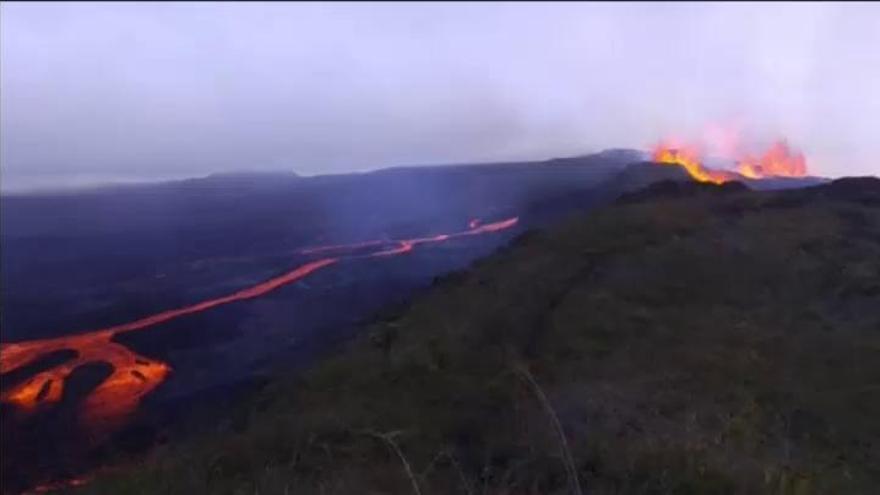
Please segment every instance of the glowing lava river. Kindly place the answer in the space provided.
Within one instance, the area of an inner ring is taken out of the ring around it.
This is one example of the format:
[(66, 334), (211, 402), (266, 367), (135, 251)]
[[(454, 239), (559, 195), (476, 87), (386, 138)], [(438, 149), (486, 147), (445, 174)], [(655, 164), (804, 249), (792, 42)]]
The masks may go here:
[(505, 230), (517, 225), (518, 217), (492, 223), (482, 224), (477, 220), (472, 220), (467, 230), (421, 238), (381, 241), (370, 241), (352, 244), (313, 247), (300, 250), (297, 254), (308, 255), (320, 254), (326, 257), (307, 262), (283, 274), (233, 293), (175, 309), (166, 310), (137, 320), (98, 330), (52, 338), (0, 344), (0, 373), (4, 374), (20, 368), (58, 351), (71, 350), (77, 354), (73, 359), (40, 372), (2, 392), (0, 399), (23, 413), (31, 412), (45, 405), (60, 401), (65, 382), (74, 370), (87, 363), (104, 362), (112, 366), (113, 372), (80, 402), (80, 423), (87, 429), (111, 429), (137, 409), (141, 399), (164, 381), (172, 371), (167, 363), (139, 355), (127, 347), (113, 340), (116, 335), (153, 326), (230, 303), (257, 298), (284, 286), (303, 279), (317, 271), (347, 259), (368, 259), (404, 254), (423, 244), (438, 243), (452, 239), (473, 236)]

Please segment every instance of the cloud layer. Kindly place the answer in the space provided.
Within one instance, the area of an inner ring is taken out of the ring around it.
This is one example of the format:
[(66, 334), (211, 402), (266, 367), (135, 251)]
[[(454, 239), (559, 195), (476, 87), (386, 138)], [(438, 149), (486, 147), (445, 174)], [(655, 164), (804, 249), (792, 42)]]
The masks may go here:
[(880, 118), (880, 7), (875, 4), (399, 4), (191, 3), (4, 4), (0, 8), (0, 155), (3, 189), (67, 185), (106, 180), (140, 180), (199, 175), (225, 170), (291, 169), (304, 174), (332, 173), (407, 164), (537, 158), (582, 153), (609, 147), (645, 147), (665, 135), (713, 135), (713, 129), (741, 129), (748, 139), (784, 137), (806, 153), (812, 171), (824, 175), (880, 174), (880, 140), (876, 139)]

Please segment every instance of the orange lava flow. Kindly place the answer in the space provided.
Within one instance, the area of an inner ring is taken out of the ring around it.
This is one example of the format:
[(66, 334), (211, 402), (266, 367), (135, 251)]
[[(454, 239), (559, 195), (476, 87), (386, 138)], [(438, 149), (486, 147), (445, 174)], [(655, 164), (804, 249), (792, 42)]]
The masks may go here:
[(63, 481), (39, 485), (28, 491), (24, 494), (39, 494), (69, 488), (73, 488), (87, 484), (90, 480), (90, 478), (72, 478)]
[(306, 248), (299, 252), (306, 254), (376, 246), (382, 248), (366, 255), (328, 257), (309, 262), (279, 276), (225, 296), (162, 312), (127, 323), (89, 332), (46, 339), (0, 344), (0, 374), (13, 371), (55, 351), (72, 350), (76, 352), (76, 358), (38, 373), (0, 393), (0, 401), (14, 405), (27, 414), (43, 405), (57, 402), (61, 399), (65, 381), (77, 367), (94, 362), (107, 362), (114, 368), (111, 375), (90, 392), (81, 403), (80, 421), (85, 427), (112, 427), (135, 410), (143, 397), (161, 384), (172, 371), (169, 364), (145, 357), (112, 340), (115, 335), (156, 325), (187, 315), (204, 311), (233, 302), (257, 298), (281, 287), (300, 280), (321, 269), (346, 259), (383, 257), (407, 253), (417, 245), (505, 230), (517, 224), (518, 217), (483, 225), (471, 224), (470, 230), (424, 238), (384, 241), (370, 241), (352, 244)]
[[(441, 234), (431, 237), (397, 240), (377, 240), (355, 243), (311, 247), (300, 249), (299, 254), (312, 254), (322, 252), (342, 251), (373, 246), (381, 246), (386, 248), (363, 256), (368, 257), (384, 256), (391, 254), (397, 254), (411, 250), (414, 246), (420, 244), (441, 242), (451, 239), (500, 231), (510, 228), (517, 224), (518, 216), (501, 221), (480, 225), (480, 220), (470, 220), (469, 229), (465, 231), (449, 234)], [(395, 247), (384, 247), (386, 246), (397, 246)]]
[(709, 169), (703, 166), (700, 159), (699, 154), (694, 148), (689, 147), (673, 148), (663, 144), (659, 144), (652, 153), (653, 160), (660, 163), (676, 165), (683, 167), (691, 177), (700, 182), (709, 182), (717, 184), (721, 184), (729, 181), (733, 179), (734, 175), (725, 171)]
[(777, 141), (766, 151), (758, 159), (746, 154), (742, 154), (735, 159), (736, 164), (735, 171), (711, 169), (704, 166), (698, 147), (691, 145), (673, 145), (668, 142), (662, 142), (656, 146), (652, 152), (652, 159), (656, 162), (680, 166), (685, 169), (692, 178), (700, 182), (706, 182), (721, 184), (743, 177), (751, 179), (760, 179), (778, 177), (803, 177), (807, 175), (806, 161), (803, 154), (791, 151), (785, 141)]

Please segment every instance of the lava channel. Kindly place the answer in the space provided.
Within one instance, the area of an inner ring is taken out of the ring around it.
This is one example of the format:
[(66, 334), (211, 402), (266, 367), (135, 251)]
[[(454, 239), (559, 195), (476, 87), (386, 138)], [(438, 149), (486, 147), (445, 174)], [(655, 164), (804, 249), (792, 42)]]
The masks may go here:
[[(501, 231), (517, 225), (518, 216), (504, 220), (487, 224), (471, 220), (468, 230), (453, 233), (412, 239), (370, 241), (352, 244), (310, 247), (299, 250), (300, 254), (325, 253), (326, 257), (305, 263), (281, 275), (228, 295), (165, 311), (130, 322), (98, 330), (52, 338), (0, 344), (0, 374), (5, 374), (28, 364), (52, 352), (69, 349), (76, 352), (75, 358), (38, 373), (0, 393), (0, 401), (10, 404), (26, 414), (48, 404), (56, 403), (61, 399), (65, 382), (75, 369), (87, 363), (106, 362), (112, 366), (113, 372), (81, 401), (79, 417), (81, 425), (90, 430), (115, 428), (137, 408), (141, 399), (162, 383), (173, 370), (167, 363), (140, 355), (124, 345), (113, 340), (116, 335), (153, 326), (230, 303), (259, 297), (284, 286), (305, 278), (317, 271), (347, 259), (361, 259), (385, 257), (407, 253), (422, 244), (437, 243), (452, 239)], [(345, 252), (368, 247), (376, 249), (365, 254), (353, 255)]]

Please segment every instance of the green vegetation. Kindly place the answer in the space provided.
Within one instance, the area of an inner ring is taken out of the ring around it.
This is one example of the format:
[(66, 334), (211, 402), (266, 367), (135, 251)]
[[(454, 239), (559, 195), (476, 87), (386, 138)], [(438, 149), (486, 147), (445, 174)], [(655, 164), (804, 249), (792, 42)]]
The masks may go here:
[(240, 493), (244, 494), (443, 493), (483, 494), (536, 493), (648, 494), (763, 493), (786, 495), (875, 493), (880, 483), (880, 201), (856, 201), (800, 191), (761, 193), (734, 190), (716, 194), (713, 189), (689, 195), (659, 196), (610, 206), (546, 232), (532, 232), (466, 271), (441, 279), (424, 297), (371, 325), (350, 347), (309, 372), (269, 384), (238, 420), (214, 433), (161, 448), (133, 467), (97, 478), (83, 493)]

